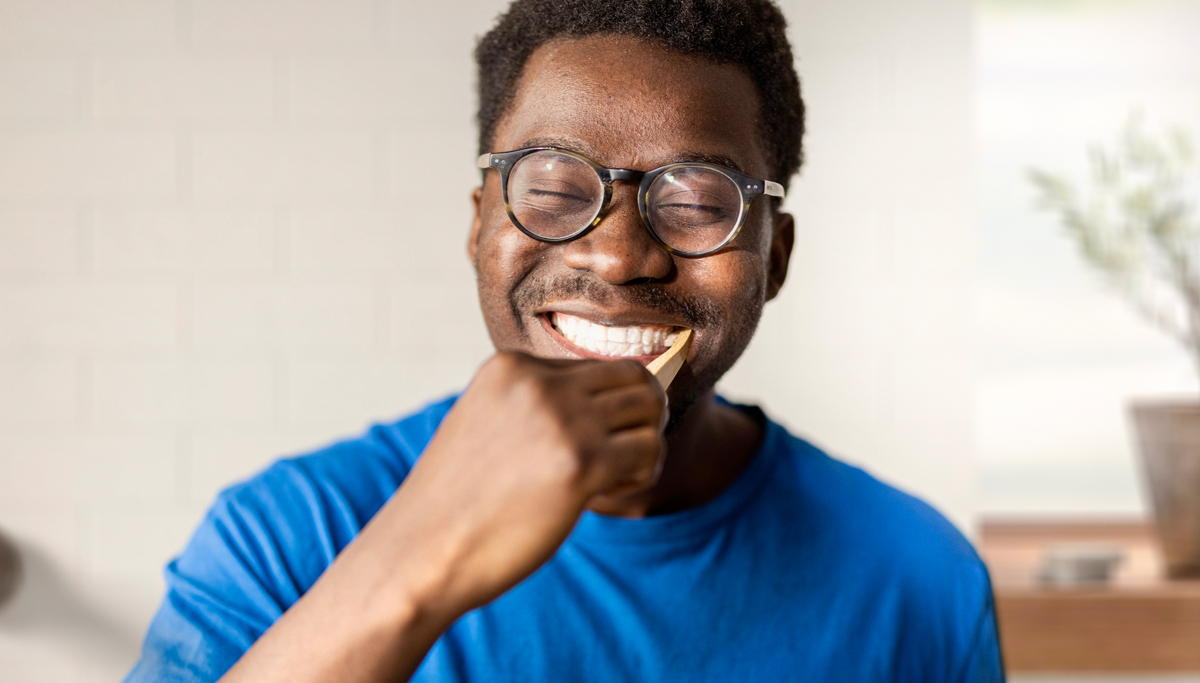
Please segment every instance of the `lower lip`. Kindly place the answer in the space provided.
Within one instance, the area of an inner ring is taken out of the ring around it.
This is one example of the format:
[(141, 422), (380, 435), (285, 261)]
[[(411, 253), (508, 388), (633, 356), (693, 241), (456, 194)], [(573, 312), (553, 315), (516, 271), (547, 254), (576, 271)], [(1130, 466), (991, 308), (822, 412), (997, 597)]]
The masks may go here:
[(574, 355), (584, 358), (602, 360), (618, 360), (627, 359), (636, 361), (646, 365), (666, 351), (666, 349), (658, 354), (639, 356), (609, 356), (595, 353), (574, 344), (565, 338), (551, 323), (548, 315), (541, 315), (539, 318), (543, 326), (548, 332), (553, 340), (566, 351)]

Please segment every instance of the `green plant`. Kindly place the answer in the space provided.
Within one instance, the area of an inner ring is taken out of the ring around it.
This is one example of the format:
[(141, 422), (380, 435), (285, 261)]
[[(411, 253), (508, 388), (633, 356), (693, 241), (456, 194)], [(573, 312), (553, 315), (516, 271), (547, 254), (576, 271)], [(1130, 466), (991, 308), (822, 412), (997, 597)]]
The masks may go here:
[(1179, 128), (1157, 138), (1146, 133), (1140, 119), (1133, 117), (1113, 149), (1091, 147), (1089, 158), (1090, 175), (1082, 192), (1062, 176), (1035, 169), (1028, 173), (1038, 192), (1037, 207), (1056, 213), (1084, 260), (1102, 273), (1145, 318), (1183, 345), (1200, 372), (1200, 216), (1196, 213), (1200, 196), (1200, 169), (1191, 139)]

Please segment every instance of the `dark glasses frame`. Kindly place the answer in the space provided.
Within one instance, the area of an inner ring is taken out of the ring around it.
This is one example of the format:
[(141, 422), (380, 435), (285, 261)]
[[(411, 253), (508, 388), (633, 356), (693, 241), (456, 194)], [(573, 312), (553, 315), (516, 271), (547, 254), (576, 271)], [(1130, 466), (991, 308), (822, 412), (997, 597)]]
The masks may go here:
[[(543, 146), (496, 153), (485, 153), (478, 158), (477, 165), (482, 169), (495, 168), (500, 174), (503, 200), (507, 214), (514, 225), (526, 235), (541, 242), (554, 243), (567, 242), (581, 237), (599, 224), (610, 209), (614, 181), (639, 182), (637, 203), (643, 225), (655, 241), (670, 253), (685, 257), (699, 257), (714, 253), (728, 245), (739, 233), (745, 221), (753, 199), (762, 194), (783, 199), (785, 195), (782, 185), (776, 182), (752, 178), (722, 166), (698, 162), (673, 163), (647, 171), (604, 167), (587, 157), (572, 151), (555, 147)], [(508, 188), (509, 174), (518, 161), (524, 157), (539, 151), (550, 151), (577, 159), (592, 168), (601, 182), (604, 195), (598, 211), (591, 221), (570, 235), (554, 238), (537, 235), (524, 227), (514, 214), (509, 199)], [(654, 181), (663, 174), (681, 168), (701, 168), (717, 172), (729, 178), (739, 190), (742, 201), (737, 218), (731, 231), (717, 246), (698, 252), (690, 252), (677, 249), (666, 243), (655, 229), (650, 218), (648, 204), (649, 191)]]

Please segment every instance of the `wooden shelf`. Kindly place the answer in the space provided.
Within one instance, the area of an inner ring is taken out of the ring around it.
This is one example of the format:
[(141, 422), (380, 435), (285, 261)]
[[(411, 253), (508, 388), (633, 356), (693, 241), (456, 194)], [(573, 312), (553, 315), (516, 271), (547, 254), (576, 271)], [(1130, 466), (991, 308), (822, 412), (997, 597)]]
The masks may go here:
[[(1008, 671), (1200, 671), (1200, 580), (1165, 580), (1156, 539), (1147, 523), (1122, 521), (1112, 522), (1048, 523), (1022, 522), (984, 522), (980, 550), (992, 574), (1002, 646)], [(1044, 552), (1055, 545), (1092, 542), (1121, 548), (1126, 557), (1110, 585), (1089, 588), (1054, 588), (1041, 585), (1036, 578)]]

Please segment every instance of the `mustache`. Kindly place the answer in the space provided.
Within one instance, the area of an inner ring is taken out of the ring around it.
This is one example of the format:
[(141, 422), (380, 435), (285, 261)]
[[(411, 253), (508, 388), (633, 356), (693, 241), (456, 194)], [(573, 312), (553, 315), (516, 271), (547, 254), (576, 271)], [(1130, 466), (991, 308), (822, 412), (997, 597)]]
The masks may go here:
[(660, 284), (655, 282), (644, 282), (616, 287), (604, 284), (583, 275), (572, 275), (560, 277), (532, 276), (525, 279), (511, 292), (510, 301), (514, 318), (520, 319), (521, 312), (544, 306), (547, 302), (570, 298), (584, 299), (604, 306), (613, 307), (624, 304), (651, 310), (686, 321), (688, 327), (694, 329), (713, 324), (720, 319), (720, 310), (710, 302), (669, 292)]

